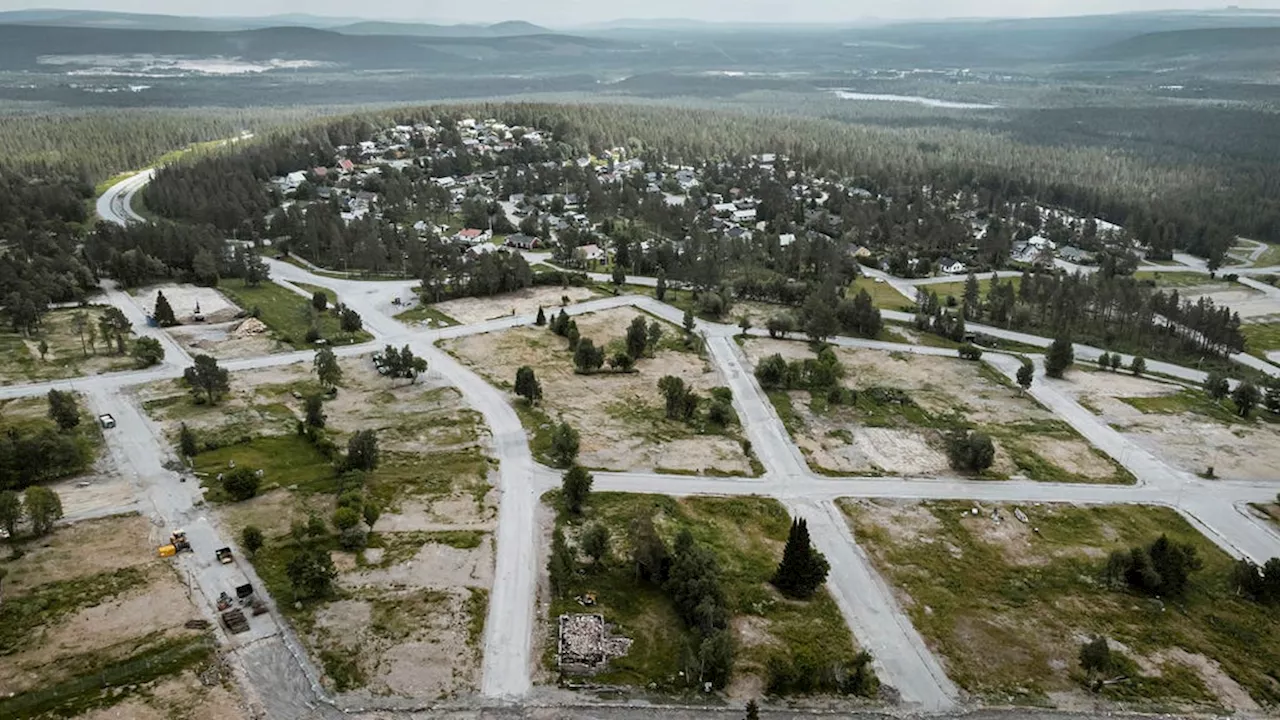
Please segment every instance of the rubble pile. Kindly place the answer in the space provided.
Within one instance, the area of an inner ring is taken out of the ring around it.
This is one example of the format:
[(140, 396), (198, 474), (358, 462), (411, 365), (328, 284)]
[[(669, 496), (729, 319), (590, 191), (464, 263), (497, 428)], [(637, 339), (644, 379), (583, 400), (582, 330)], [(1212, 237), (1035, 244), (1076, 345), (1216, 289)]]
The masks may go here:
[(584, 674), (590, 674), (603, 670), (611, 658), (625, 656), (633, 641), (629, 638), (613, 635), (611, 626), (606, 624), (601, 614), (566, 614), (559, 617), (558, 661), (561, 671)]

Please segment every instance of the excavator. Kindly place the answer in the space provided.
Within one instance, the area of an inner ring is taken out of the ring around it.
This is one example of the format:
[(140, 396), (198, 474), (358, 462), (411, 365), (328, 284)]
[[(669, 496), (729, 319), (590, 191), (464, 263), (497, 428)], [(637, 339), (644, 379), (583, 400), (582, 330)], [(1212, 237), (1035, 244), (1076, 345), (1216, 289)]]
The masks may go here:
[(158, 547), (158, 555), (161, 557), (171, 557), (183, 551), (191, 552), (192, 549), (184, 530), (176, 530), (171, 533), (169, 544)]

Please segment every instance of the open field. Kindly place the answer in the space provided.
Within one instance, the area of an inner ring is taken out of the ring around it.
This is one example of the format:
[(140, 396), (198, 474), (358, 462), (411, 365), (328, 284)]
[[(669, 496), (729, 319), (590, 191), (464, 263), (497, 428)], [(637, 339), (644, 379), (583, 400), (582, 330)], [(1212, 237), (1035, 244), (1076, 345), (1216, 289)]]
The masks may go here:
[[(442, 345), (495, 385), (510, 389), (519, 366), (531, 365), (543, 389), (543, 401), (532, 409), (522, 400), (513, 399), (531, 436), (535, 454), (546, 451), (551, 421), (565, 420), (581, 433), (579, 463), (587, 467), (622, 470), (660, 469), (686, 473), (750, 475), (753, 471), (751, 460), (744, 452), (737, 424), (723, 430), (706, 424), (704, 434), (693, 424), (667, 419), (657, 381), (664, 375), (678, 376), (705, 398), (710, 389), (726, 385), (718, 370), (696, 353), (679, 349), (681, 330), (665, 322), (664, 341), (654, 357), (639, 360), (636, 373), (602, 372), (584, 376), (576, 373), (566, 340), (541, 327), (527, 327), (451, 340)], [(644, 314), (632, 308), (619, 308), (575, 317), (581, 336), (609, 346), (608, 356), (621, 349), (621, 341), (631, 320)]]
[(1126, 373), (1076, 372), (1059, 387), (1090, 407), (1100, 418), (1167, 462), (1187, 472), (1202, 473), (1212, 465), (1216, 476), (1229, 479), (1258, 480), (1276, 479), (1280, 461), (1280, 425), (1259, 418), (1267, 413), (1259, 408), (1252, 419), (1239, 418), (1229, 398), (1216, 404), (1200, 390), (1148, 378), (1138, 378)]
[[(963, 301), (966, 281), (965, 277), (961, 276), (954, 282), (931, 284), (920, 286), (935, 293), (941, 301), (945, 304), (947, 296), (954, 297), (958, 303)], [(980, 298), (985, 298), (991, 287), (991, 275), (977, 275)], [(1021, 277), (1001, 278), (1001, 284), (1012, 283), (1015, 290), (1021, 285)]]
[(264, 282), (256, 287), (248, 287), (240, 279), (228, 279), (221, 284), (221, 289), (238, 305), (252, 314), (256, 307), (258, 317), (274, 334), (278, 341), (295, 349), (306, 349), (314, 345), (305, 339), (308, 332), (312, 327), (331, 345), (353, 344), (369, 340), (372, 336), (364, 330), (353, 333), (341, 332), (339, 321), (332, 304), (324, 312), (318, 312), (312, 307), (310, 299), (271, 282)]
[[(988, 702), (1045, 705), (1098, 712), (1117, 708), (1255, 712), (1280, 700), (1280, 692), (1270, 674), (1279, 658), (1280, 618), (1276, 610), (1238, 597), (1229, 580), (1232, 560), (1170, 509), (1133, 506), (1082, 507), (1059, 505), (1021, 506), (1029, 523), (1015, 520), (1013, 506), (976, 505), (972, 502), (856, 501), (840, 501), (854, 533), (932, 648), (939, 654), (950, 677), (965, 690)], [(1109, 552), (1150, 543), (1161, 535), (1193, 545), (1204, 564), (1181, 597), (1158, 600), (1106, 585), (1103, 570)], [(1117, 669), (1111, 674), (1128, 678), (1105, 686), (1097, 696), (1088, 692), (1078, 658), (1081, 644), (1097, 634), (1107, 638)]]
[[(1133, 482), (1130, 476), (1071, 429), (984, 364), (947, 357), (851, 348), (834, 348), (845, 370), (843, 385), (857, 392), (854, 404), (840, 408), (802, 391), (774, 391), (769, 394), (812, 468), (830, 474), (936, 475), (953, 473), (945, 450), (944, 433), (955, 427), (969, 427), (991, 435), (996, 451), (994, 465), (982, 475), (996, 479), (1023, 476), (1033, 480), (1065, 482)], [(752, 366), (776, 352), (789, 360), (815, 356), (806, 343), (752, 338), (744, 347)], [(905, 392), (907, 400), (894, 396), (893, 390)]]
[(463, 324), (475, 323), (499, 317), (514, 315), (536, 314), (539, 307), (543, 307), (548, 316), (564, 305), (564, 298), (568, 297), (568, 303), (580, 302), (598, 296), (591, 288), (575, 286), (564, 287), (556, 286), (538, 286), (500, 295), (481, 297), (466, 297), (428, 305), (431, 309)]
[(1240, 328), (1246, 342), (1246, 352), (1265, 360), (1267, 351), (1280, 350), (1280, 323), (1243, 323)]
[(914, 300), (909, 300), (896, 290), (887, 282), (878, 281), (872, 278), (863, 276), (856, 279), (852, 284), (847, 293), (847, 297), (853, 297), (861, 290), (865, 289), (871, 297), (875, 306), (882, 309), (901, 310), (914, 304)]
[[(28, 336), (13, 332), (9, 326), (0, 335), (0, 384), (9, 384), (66, 378), (132, 369), (137, 364), (127, 353), (131, 346), (132, 332), (126, 340), (126, 354), (117, 354), (115, 347), (109, 347), (98, 335), (97, 322), (106, 306), (90, 306), (79, 309), (58, 309), (47, 312), (38, 331)], [(86, 324), (93, 327), (96, 342), (90, 346), (87, 327), (82, 341), (76, 327), (76, 316), (83, 311)], [(41, 341), (47, 343), (48, 351), (42, 358), (40, 351)]]
[[(651, 516), (658, 532), (669, 546), (680, 529), (689, 528), (696, 541), (712, 550), (720, 568), (736, 651), (733, 674), (726, 691), (731, 698), (758, 697), (769, 684), (769, 662), (808, 662), (811, 668), (851, 664), (858, 649), (834, 601), (823, 588), (807, 602), (786, 599), (768, 582), (780, 561), (791, 519), (777, 500), (750, 497), (674, 499), (666, 496), (593, 493), (581, 518), (559, 511), (555, 521), (575, 548), (586, 526), (599, 522), (609, 529), (612, 546), (610, 555), (599, 569), (579, 553), (582, 572), (575, 573), (563, 598), (550, 598), (545, 665), (554, 672), (555, 619), (562, 613), (597, 612), (616, 627), (615, 632), (634, 641), (626, 655), (612, 660), (607, 670), (592, 680), (676, 693), (688, 687), (680, 676), (682, 652), (693, 634), (683, 625), (668, 594), (654, 584), (638, 579), (630, 558), (629, 528), (634, 518)], [(595, 593), (597, 605), (585, 609), (573, 598), (587, 592)], [(554, 509), (559, 507), (557, 492), (545, 498)]]
[(156, 558), (155, 547), (163, 543), (167, 532), (135, 514), (78, 523), (26, 544), (22, 557), (0, 559), (0, 567), (7, 571), (4, 603), (0, 607), (0, 656), (0, 715), (9, 718), (34, 717), (41, 713), (73, 714), (112, 707), (113, 717), (236, 718), (245, 716), (230, 680), (215, 662), (213, 645), (206, 631), (184, 628), (185, 621), (202, 618), (169, 560)]
[[(485, 432), (480, 416), (465, 406), (456, 389), (428, 381), (411, 384), (378, 376), (368, 357), (342, 358), (343, 382), (336, 395), (323, 403), (327, 418), (323, 440), (313, 441), (295, 431), (304, 413), (302, 398), (321, 391), (307, 364), (239, 373), (233, 377), (233, 394), (213, 409), (197, 405), (173, 382), (143, 389), (144, 405), (172, 438), (183, 421), (194, 430), (202, 450), (192, 461), (225, 527), (234, 538), (249, 524), (262, 529), (267, 545), (252, 558), (254, 566), (307, 645), (332, 690), (362, 698), (388, 695), (428, 699), (471, 693), (479, 681), (479, 645), (492, 575), (496, 497), (486, 477), (492, 466), (485, 453)], [(313, 545), (327, 550), (338, 571), (333, 595), (296, 606), (285, 568), (294, 554)], [(381, 511), (371, 528), (365, 521), (357, 526), (367, 534), (367, 547), (343, 550), (331, 521), (341, 496), (354, 491), (364, 504)], [(342, 474), (338, 466), (349, 436), (362, 429), (376, 430), (381, 460), (377, 468), (362, 474)], [(232, 503), (215, 478), (234, 466), (264, 471), (258, 497)], [(295, 523), (306, 524), (313, 516), (321, 522), (323, 534), (300, 539), (291, 534)]]

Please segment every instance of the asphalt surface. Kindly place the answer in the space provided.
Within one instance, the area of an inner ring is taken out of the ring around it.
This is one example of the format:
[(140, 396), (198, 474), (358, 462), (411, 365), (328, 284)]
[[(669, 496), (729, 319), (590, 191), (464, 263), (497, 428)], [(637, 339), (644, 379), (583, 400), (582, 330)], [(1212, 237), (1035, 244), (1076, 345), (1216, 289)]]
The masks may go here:
[[(834, 478), (813, 474), (746, 366), (731, 326), (697, 321), (711, 360), (724, 374), (734, 394), (734, 404), (765, 472), (761, 478), (710, 478), (641, 473), (596, 473), (597, 489), (687, 495), (759, 495), (779, 498), (796, 515), (808, 519), (813, 540), (833, 564), (828, 586), (860, 644), (872, 650), (880, 679), (900, 692), (903, 703), (894, 712), (952, 713), (960, 695), (868, 561), (834, 503), (837, 498), (969, 499), (986, 502), (1142, 503), (1174, 507), (1229, 553), (1261, 561), (1280, 554), (1280, 535), (1246, 513), (1247, 503), (1273, 500), (1276, 482), (1206, 481), (1175, 470), (1096, 419), (1040, 371), (1030, 393), (1135, 475), (1135, 486), (1082, 485), (1015, 481), (991, 484), (958, 478)], [(409, 296), (415, 283), (403, 281), (364, 281), (318, 275), (284, 262), (269, 261), (274, 278), (298, 293), (297, 281), (327, 287), (361, 314), (374, 342), (334, 349), (343, 357), (366, 353), (384, 344), (409, 345), (428, 360), (431, 373), (451, 382), (485, 418), (499, 465), (500, 504), (494, 579), (485, 631), (481, 692), (495, 707), (460, 712), (509, 717), (634, 717), (656, 709), (540, 707), (531, 686), (536, 580), (540, 571), (535, 511), (540, 493), (559, 484), (559, 472), (534, 463), (524, 429), (505, 395), (435, 346), (437, 340), (532, 324), (533, 316), (513, 316), (471, 325), (429, 330), (410, 328), (395, 320), (393, 299)], [(112, 412), (118, 427), (105, 433), (108, 450), (138, 490), (139, 503), (154, 524), (186, 529), (196, 551), (177, 560), (213, 620), (212, 600), (246, 579), (261, 587), (249, 564), (225, 566), (213, 560), (213, 549), (233, 545), (203, 504), (197, 484), (165, 468), (173, 453), (128, 392), (131, 386), (180, 376), (190, 357), (162, 331), (146, 328), (132, 302), (121, 293), (108, 291), (108, 300), (126, 312), (139, 331), (159, 337), (167, 349), (164, 365), (146, 370), (0, 388), (0, 398), (44, 394), (51, 386), (84, 392), (94, 412)], [(271, 718), (330, 717), (339, 713), (317, 683), (317, 672), (291, 632), (274, 612), (250, 619), (251, 632), (223, 638), (254, 709)], [(607, 297), (569, 307), (571, 315), (631, 304), (680, 324), (683, 312), (644, 296)], [(127, 201), (146, 181), (119, 183), (99, 200), (99, 214), (112, 222), (138, 221)], [(314, 353), (303, 351), (224, 362), (232, 371), (310, 361)], [(837, 337), (842, 345), (950, 355), (946, 350)], [(657, 708), (657, 716), (722, 717), (720, 709)], [(1011, 376), (1020, 360), (989, 351), (982, 360)], [(1194, 381), (1203, 375), (1193, 370), (1149, 362), (1150, 369)], [(992, 333), (1044, 348), (1050, 340), (990, 327)], [(903, 280), (886, 279), (908, 298), (915, 289)], [(655, 279), (633, 277), (628, 283), (653, 286)], [(1078, 348), (1078, 357), (1088, 358), (1089, 348)]]

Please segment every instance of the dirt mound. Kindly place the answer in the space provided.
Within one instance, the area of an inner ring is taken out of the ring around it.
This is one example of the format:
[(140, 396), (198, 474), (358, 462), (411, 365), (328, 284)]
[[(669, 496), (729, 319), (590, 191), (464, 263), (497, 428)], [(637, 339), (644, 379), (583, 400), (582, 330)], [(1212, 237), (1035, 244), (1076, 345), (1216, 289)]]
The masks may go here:
[(241, 338), (261, 335), (268, 332), (269, 328), (259, 320), (251, 317), (245, 320), (235, 327), (231, 334), (234, 337)]

